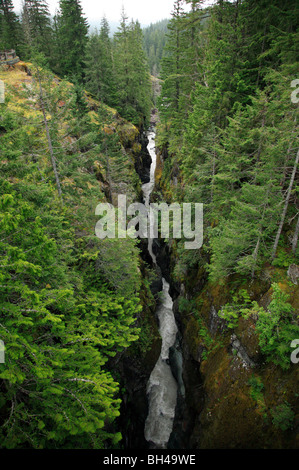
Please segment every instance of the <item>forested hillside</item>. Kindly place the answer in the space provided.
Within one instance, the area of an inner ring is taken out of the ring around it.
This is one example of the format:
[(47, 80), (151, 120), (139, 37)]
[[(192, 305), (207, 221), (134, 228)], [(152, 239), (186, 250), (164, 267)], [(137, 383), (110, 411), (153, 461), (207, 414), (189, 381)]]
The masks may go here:
[[(140, 129), (147, 125), (150, 108), (150, 80), (142, 47), (142, 33), (137, 23), (129, 23), (124, 13), (119, 31), (111, 41), (105, 19), (99, 33), (87, 37), (87, 24), (77, 0), (63, 0), (57, 17), (52, 22), (46, 1), (25, 0), (21, 19), (14, 14), (12, 2), (4, 0), (0, 4), (0, 50), (15, 48), (22, 61), (12, 66), (3, 62), (0, 66), (0, 79), (5, 83), (5, 100), (0, 105), (0, 169), (0, 228), (1, 273), (0, 303), (1, 307), (0, 336), (5, 345), (6, 363), (0, 365), (0, 400), (1, 448), (95, 448), (114, 447), (122, 437), (117, 426), (112, 425), (118, 416), (121, 402), (116, 370), (111, 364), (139, 337), (145, 349), (150, 337), (147, 331), (145, 337), (140, 329), (142, 304), (141, 298), (145, 295), (150, 306), (151, 295), (141, 276), (141, 261), (136, 239), (99, 240), (95, 237), (94, 228), (97, 221), (94, 210), (100, 202), (114, 203), (117, 194), (125, 194), (131, 203), (139, 197), (140, 181), (135, 169), (139, 164), (142, 147)], [(139, 128), (122, 118), (131, 119)]]
[[(51, 17), (47, 0), (24, 0), (21, 15), (16, 14), (12, 0), (0, 0), (0, 415), (0, 448), (25, 449), (181, 449), (298, 448), (299, 251), (298, 148), (298, 5), (296, 0), (217, 0), (208, 8), (203, 0), (175, 0), (169, 20), (162, 20), (142, 30), (138, 21), (130, 20), (122, 9), (118, 31), (111, 37), (108, 19), (102, 18), (100, 29), (90, 33), (80, 0), (60, 0), (56, 15)], [(185, 249), (185, 239), (174, 238), (172, 231), (167, 239), (99, 238), (95, 235), (96, 209), (100, 202), (117, 209), (118, 195), (126, 195), (129, 204), (146, 200), (160, 203), (202, 203), (204, 208), (203, 243), (200, 249)], [(173, 407), (157, 406), (157, 414), (149, 413), (150, 393), (168, 395), (163, 372), (148, 386), (152, 372), (158, 362), (169, 369)], [(170, 424), (168, 437), (159, 442), (145, 437), (150, 415), (151, 428), (161, 432), (160, 420), (164, 413)], [(171, 313), (175, 331), (172, 345), (165, 351), (163, 332), (170, 337), (167, 322)]]
[[(200, 362), (200, 377), (206, 396), (204, 403), (192, 401), (191, 409), (202, 417), (194, 427), (193, 444), (208, 447), (276, 446), (278, 437), (272, 437), (279, 429), (295, 431), (296, 397), (293, 387), (298, 378), (298, 366), (291, 363), (292, 341), (299, 337), (298, 315), (299, 305), (297, 280), (299, 255), (298, 248), (299, 217), (298, 212), (298, 99), (292, 99), (298, 71), (298, 5), (296, 1), (220, 1), (212, 8), (202, 9), (202, 1), (190, 1), (190, 14), (183, 11), (184, 1), (176, 0), (169, 29), (161, 75), (163, 81), (159, 107), (161, 122), (158, 128), (158, 145), (160, 149), (160, 169), (157, 175), (160, 187), (167, 201), (204, 202), (204, 243), (202, 249), (194, 252), (183, 249), (183, 243), (172, 242), (172, 262), (173, 276), (184, 288), (185, 294), (179, 297), (178, 314), (182, 323), (187, 358)], [(240, 418), (246, 409), (248, 420)], [(269, 370), (277, 382), (275, 389)], [(230, 406), (234, 407), (234, 415), (230, 415)]]
[(139, 295), (141, 283), (138, 251), (134, 240), (116, 240), (111, 244), (94, 238), (95, 208), (99, 202), (109, 201), (120, 188), (133, 200), (137, 189), (136, 184), (133, 149), (139, 131), (134, 126), (123, 121), (114, 110), (100, 105), (85, 96), (80, 89), (30, 64), (30, 76), (26, 73), (28, 65), (18, 63), (13, 70), (1, 71), (0, 76), (6, 83), (6, 99), (1, 116), (1, 337), (7, 348), (7, 360), (5, 370), (1, 369), (1, 445), (5, 447), (54, 447), (58, 446), (101, 447), (109, 436), (115, 444), (121, 435), (109, 433), (109, 425), (119, 413), (118, 385), (105, 365), (107, 361), (138, 338), (139, 330), (136, 326), (136, 320), (141, 308)]

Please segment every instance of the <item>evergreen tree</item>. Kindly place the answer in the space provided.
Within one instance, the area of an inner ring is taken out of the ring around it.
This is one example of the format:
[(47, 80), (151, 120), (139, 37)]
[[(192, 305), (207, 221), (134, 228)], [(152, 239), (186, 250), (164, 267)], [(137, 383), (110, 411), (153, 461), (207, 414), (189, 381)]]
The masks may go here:
[(150, 110), (151, 87), (148, 67), (143, 49), (143, 40), (142, 31), (138, 22), (134, 23), (133, 21), (129, 24), (124, 9), (119, 30), (115, 35), (113, 51), (114, 63), (114, 69), (116, 88), (116, 96), (117, 108), (121, 115), (135, 124), (141, 126), (148, 121)]
[(0, 0), (0, 50), (10, 49), (14, 49), (19, 51), (20, 35), (20, 26), (17, 15), (15, 14), (13, 5), (12, 0)]
[(34, 53), (39, 52), (44, 54), (48, 58), (50, 58), (52, 53), (53, 39), (52, 34), (51, 19), (48, 5), (46, 0), (24, 0), (22, 15), (22, 23), (25, 42), (23, 47), (26, 59), (31, 58)]
[(86, 52), (86, 58), (85, 62), (86, 66), (85, 75), (86, 88), (98, 99), (109, 105), (114, 106), (114, 101), (113, 96), (115, 92), (112, 53), (112, 47), (110, 35), (109, 25), (105, 17), (102, 21), (100, 33), (96, 32), (90, 35), (87, 45)]
[(176, 0), (174, 4), (174, 10), (172, 13), (172, 18), (168, 24), (168, 31), (164, 57), (162, 61), (162, 70), (161, 77), (163, 81), (162, 90), (162, 96), (160, 109), (162, 117), (173, 116), (177, 116), (180, 109), (180, 105), (182, 74), (182, 68), (183, 46), (182, 42), (183, 20), (183, 0)]
[[(134, 240), (116, 240), (111, 245), (92, 236), (95, 221), (92, 216), (97, 203), (106, 199), (94, 172), (95, 163), (106, 147), (114, 177), (117, 171), (118, 159), (122, 156), (121, 147), (115, 136), (105, 138), (101, 129), (103, 121), (98, 124), (91, 122), (84, 92), (79, 85), (74, 86), (62, 80), (58, 84), (51, 73), (31, 66), (33, 77), (30, 87), (7, 89), (7, 100), (3, 103), (1, 124), (0, 223), (1, 236), (0, 245), (1, 268), (0, 281), (0, 337), (5, 343), (7, 361), (0, 370), (1, 388), (0, 404), (1, 444), (3, 448), (103, 448), (116, 445), (121, 438), (113, 423), (120, 413), (119, 385), (110, 372), (109, 360), (119, 354), (138, 338), (139, 331), (135, 324), (140, 308), (138, 295), (140, 287), (139, 252)], [(65, 205), (59, 201), (51, 150), (59, 167), (59, 178)], [(11, 108), (10, 104), (19, 100), (23, 105)]]
[(159, 76), (161, 69), (161, 62), (164, 51), (166, 40), (167, 25), (169, 20), (165, 19), (151, 25), (143, 29), (144, 42), (144, 46), (147, 56), (151, 74), (155, 76)]
[(176, 15), (171, 21), (170, 55), (164, 63), (164, 80), (161, 99), (161, 141), (166, 142), (171, 161), (165, 163), (165, 168), (177, 166), (183, 179), (183, 197), (186, 201), (203, 202), (205, 206), (205, 218), (207, 241), (211, 256), (209, 269), (214, 280), (236, 272), (255, 277), (265, 261), (274, 257), (279, 247), (285, 243), (283, 232), (289, 221), (294, 220), (290, 239), (297, 243), (297, 218), (295, 185), (298, 164), (295, 143), (297, 108), (290, 103), (290, 85), (296, 66), (294, 14), (296, 10), (294, 1), (288, 5), (278, 0), (274, 2), (238, 2), (219, 1), (211, 8), (201, 11), (200, 2), (191, 2), (191, 11), (187, 14)]
[(82, 8), (79, 0), (60, 0), (60, 8), (57, 19), (58, 29), (58, 42), (60, 55), (59, 60), (59, 73), (64, 76), (71, 77), (76, 77), (80, 79), (84, 76), (84, 64), (87, 40), (88, 25), (86, 20), (83, 15)]

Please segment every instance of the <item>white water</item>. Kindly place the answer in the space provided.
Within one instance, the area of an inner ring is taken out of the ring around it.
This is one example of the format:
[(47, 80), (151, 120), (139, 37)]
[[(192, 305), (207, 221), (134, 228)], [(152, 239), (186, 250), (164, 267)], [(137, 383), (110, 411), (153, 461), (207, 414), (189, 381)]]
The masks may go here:
[[(172, 374), (171, 369), (167, 362), (169, 358), (169, 348), (174, 345), (176, 339), (177, 329), (173, 312), (173, 303), (169, 293), (169, 285), (163, 277), (163, 289), (161, 295), (161, 303), (156, 312), (159, 320), (159, 329), (162, 340), (161, 354), (149, 379), (147, 386), (147, 391), (149, 403), (149, 412), (146, 421), (144, 434), (147, 441), (152, 443), (158, 448), (166, 448), (172, 431), (177, 399), (177, 383)], [(154, 188), (155, 182), (156, 159), (155, 146), (155, 132), (148, 132), (149, 141), (148, 150), (152, 158), (152, 162), (150, 172), (150, 182), (142, 186), (145, 206), (149, 208), (151, 194)], [(156, 263), (156, 258), (153, 252), (153, 240), (148, 238), (148, 250), (155, 265)]]
[[(152, 161), (150, 171), (150, 182), (143, 185), (142, 188), (144, 199), (144, 204), (149, 211), (150, 201), (150, 197), (155, 185), (155, 175), (156, 165), (157, 159), (155, 149), (155, 132), (149, 132), (148, 135), (149, 143), (147, 148), (151, 157)], [(149, 236), (148, 241), (148, 250), (155, 265), (156, 263), (156, 258), (153, 252), (153, 241)], [(150, 212), (150, 219), (149, 221), (151, 227), (153, 223), (152, 215)]]

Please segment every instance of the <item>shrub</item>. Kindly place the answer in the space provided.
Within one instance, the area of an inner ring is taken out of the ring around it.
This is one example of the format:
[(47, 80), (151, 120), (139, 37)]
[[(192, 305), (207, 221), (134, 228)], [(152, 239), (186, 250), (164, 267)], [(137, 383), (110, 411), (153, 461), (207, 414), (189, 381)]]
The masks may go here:
[(271, 412), (273, 418), (272, 422), (275, 426), (283, 431), (287, 431), (286, 430), (291, 428), (293, 423), (294, 417), (295, 415), (291, 408), (290, 404), (287, 402), (284, 403), (279, 405), (274, 408)]

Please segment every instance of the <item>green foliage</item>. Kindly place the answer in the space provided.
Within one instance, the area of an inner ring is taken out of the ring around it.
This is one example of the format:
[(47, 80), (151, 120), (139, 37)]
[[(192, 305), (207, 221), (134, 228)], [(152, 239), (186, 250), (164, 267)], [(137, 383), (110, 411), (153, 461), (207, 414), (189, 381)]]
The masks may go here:
[(86, 89), (95, 97), (108, 105), (113, 106), (117, 104), (115, 101), (115, 80), (113, 66), (112, 43), (110, 36), (109, 26), (106, 19), (103, 17), (101, 25), (100, 33), (92, 33), (89, 37), (86, 49), (85, 66), (86, 64), (85, 79)]
[(66, 77), (76, 84), (86, 85), (86, 89), (98, 99), (118, 110), (122, 116), (140, 127), (148, 125), (151, 106), (151, 83), (147, 60), (143, 47), (143, 35), (139, 22), (128, 23), (128, 19), (123, 11), (120, 28), (112, 40), (110, 36), (109, 25), (106, 19), (102, 18), (100, 31), (93, 33), (88, 37), (88, 23), (83, 14), (80, 0), (60, 0), (59, 8), (52, 22), (47, 1), (25, 0), (20, 23), (14, 11), (11, 0), (1, 0), (0, 9), (3, 13), (0, 17), (0, 49), (14, 48), (20, 51), (21, 59), (31, 61), (38, 52), (43, 54), (52, 71), (56, 73), (61, 77)]
[(122, 116), (137, 126), (147, 125), (148, 123), (151, 105), (151, 85), (149, 72), (145, 54), (143, 48), (143, 34), (139, 23), (132, 21), (128, 24), (128, 18), (123, 10), (121, 22), (118, 32), (115, 34), (113, 44), (114, 73), (116, 89), (115, 96), (116, 104), (116, 108)]
[(184, 314), (188, 314), (193, 313), (196, 308), (196, 304), (194, 300), (191, 300), (181, 296), (179, 298), (179, 310)]
[(18, 49), (19, 41), (21, 38), (21, 30), (19, 21), (14, 9), (12, 0), (0, 0), (0, 50)]
[(283, 249), (279, 249), (277, 253), (276, 258), (274, 259), (272, 264), (275, 266), (282, 268), (287, 268), (292, 264), (295, 262), (294, 255), (293, 255), (285, 250)]
[(248, 306), (252, 304), (250, 297), (246, 289), (240, 289), (237, 293), (233, 295), (232, 299), (232, 303), (223, 306), (219, 314), (220, 317), (227, 321), (228, 328), (233, 329), (237, 326), (240, 315), (243, 316), (248, 312)]
[(180, 312), (187, 316), (191, 316), (191, 315), (195, 317), (198, 325), (198, 339), (200, 340), (200, 344), (203, 346), (203, 350), (201, 354), (202, 360), (206, 360), (210, 353), (222, 346), (222, 344), (218, 337), (217, 339), (211, 336), (209, 329), (205, 324), (200, 314), (198, 306), (196, 302), (192, 299), (188, 299), (184, 297), (179, 297), (179, 308)]
[(288, 295), (275, 282), (272, 286), (273, 292), (271, 302), (266, 310), (258, 305), (257, 301), (252, 302), (246, 290), (241, 289), (237, 294), (233, 296), (233, 302), (224, 306), (221, 311), (220, 316), (228, 322), (228, 327), (233, 329), (237, 327), (240, 315), (245, 318), (256, 316), (257, 319), (255, 327), (259, 335), (259, 345), (263, 354), (265, 354), (267, 360), (279, 365), (284, 370), (289, 369), (291, 364), (290, 357), (292, 351), (290, 346), (292, 341), (298, 337), (299, 333), (299, 327), (294, 314), (294, 309), (288, 301)]
[[(123, 154), (119, 140), (114, 136), (112, 142), (91, 119), (84, 92), (79, 85), (71, 86), (63, 81), (54, 85), (53, 75), (40, 69), (41, 85), (47, 98), (46, 109), (49, 130), (61, 182), (64, 206), (58, 198), (43, 122), (37, 99), (39, 87), (36, 82), (30, 87), (6, 89), (6, 102), (1, 106), (2, 116), (1, 127), (0, 228), (0, 336), (6, 346), (6, 361), (0, 368), (1, 390), (1, 444), (3, 448), (102, 448), (116, 445), (122, 437), (113, 424), (119, 413), (120, 403), (118, 382), (114, 379), (109, 362), (138, 339), (140, 331), (136, 324), (141, 308), (139, 295), (140, 287), (139, 251), (134, 240), (99, 241), (94, 234), (96, 204), (105, 199), (95, 175), (95, 162), (103, 150), (114, 159)], [(37, 73), (33, 65), (32, 74)]]
[(250, 393), (252, 398), (257, 401), (261, 400), (262, 397), (263, 399), (263, 394), (264, 386), (260, 378), (254, 375), (252, 375), (252, 376), (248, 381), (249, 386), (250, 384), (251, 389), (251, 393)]
[(87, 46), (85, 62), (86, 68), (85, 79), (87, 90), (100, 100), (117, 109), (122, 116), (137, 126), (147, 126), (151, 107), (151, 83), (145, 54), (143, 50), (143, 36), (141, 28), (138, 22), (128, 23), (128, 18), (123, 10), (121, 24), (112, 41), (109, 36), (109, 28), (106, 18), (102, 20), (100, 32), (93, 33), (89, 38)]
[(285, 403), (279, 405), (272, 409), (271, 412), (273, 419), (272, 421), (274, 425), (275, 426), (283, 431), (285, 431), (291, 428), (293, 424), (295, 416), (295, 414), (292, 409), (289, 403), (285, 401)]
[(280, 289), (279, 284), (272, 284), (273, 291), (272, 300), (267, 309), (267, 311), (262, 308), (259, 312), (259, 317), (256, 324), (256, 328), (259, 334), (259, 344), (263, 353), (266, 355), (268, 361), (270, 361), (278, 365), (283, 369), (289, 369), (291, 364), (290, 358), (291, 350), (290, 344), (294, 339), (298, 338), (299, 331), (299, 327), (293, 316), (294, 310), (288, 300), (288, 295)]
[(87, 41), (88, 24), (86, 19), (84, 18), (81, 5), (79, 0), (60, 0), (58, 16), (56, 17), (57, 26), (58, 58), (57, 70), (62, 76), (73, 77), (82, 79), (83, 73), (85, 53)]
[(151, 25), (143, 29), (144, 43), (144, 48), (146, 52), (150, 69), (151, 74), (155, 76), (159, 76), (161, 68), (161, 61), (164, 53), (164, 49), (166, 41), (167, 24), (169, 20), (165, 19)]
[[(290, 251), (290, 237), (281, 236), (280, 220), (284, 230), (296, 231), (295, 188), (291, 192), (290, 200), (285, 198), (291, 183), (292, 171), (296, 171), (295, 125), (298, 119), (298, 107), (290, 101), (290, 84), (296, 74), (297, 60), (295, 40), (296, 24), (293, 13), (296, 9), (295, 0), (285, 3), (280, 0), (270, 1), (217, 2), (213, 7), (203, 9), (199, 2), (191, 2), (191, 10), (187, 13), (183, 11), (183, 2), (179, 0), (174, 3), (174, 10), (168, 26), (168, 39), (162, 64), (163, 85), (160, 100), (161, 130), (160, 142), (166, 157), (161, 181), (165, 190), (170, 185), (174, 168), (179, 167), (181, 186), (177, 191), (186, 202), (195, 201), (204, 203), (204, 219), (207, 249), (210, 255), (208, 270), (212, 281), (219, 282), (233, 274), (255, 277), (259, 277), (266, 262), (272, 261), (274, 248), (273, 243), (278, 235), (282, 251)], [(273, 264), (285, 267), (291, 257), (282, 258), (281, 252)], [(286, 223), (287, 219), (291, 221), (291, 228)], [(289, 215), (285, 218), (284, 207)]]
[(202, 359), (205, 360), (208, 358), (209, 354), (220, 346), (220, 342), (215, 340), (210, 334), (209, 330), (202, 320), (199, 315), (196, 315), (199, 326), (199, 335), (200, 339), (203, 344), (205, 349), (202, 353)]
[(248, 384), (250, 387), (250, 395), (252, 399), (256, 402), (259, 410), (263, 415), (264, 419), (267, 420), (267, 416), (266, 407), (263, 391), (264, 391), (264, 385), (262, 382), (261, 378), (253, 374), (249, 380), (248, 379)]
[(23, 43), (20, 47), (23, 60), (24, 59), (29, 59), (37, 52), (42, 53), (49, 59), (51, 55), (51, 46), (53, 43), (51, 20), (48, 4), (46, 0), (24, 0), (22, 15)]
[(177, 280), (180, 281), (186, 280), (189, 272), (197, 268), (201, 260), (201, 254), (199, 251), (193, 252), (193, 250), (185, 250), (184, 247), (185, 240), (180, 240), (177, 244), (177, 254), (178, 259), (174, 269), (174, 275)]

